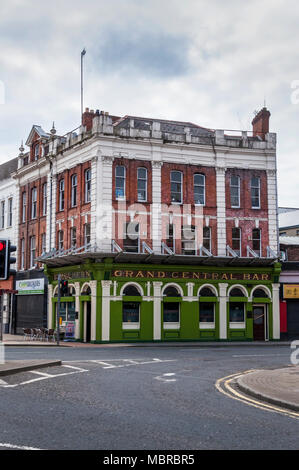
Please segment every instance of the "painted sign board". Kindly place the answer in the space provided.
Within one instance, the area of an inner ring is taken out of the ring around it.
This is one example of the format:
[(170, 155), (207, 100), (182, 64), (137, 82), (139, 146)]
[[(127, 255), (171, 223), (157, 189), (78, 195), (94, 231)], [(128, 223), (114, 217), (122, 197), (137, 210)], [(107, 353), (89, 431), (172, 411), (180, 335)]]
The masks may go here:
[(283, 285), (284, 297), (286, 299), (299, 299), (299, 284), (293, 284), (291, 285), (285, 284)]
[(18, 295), (27, 295), (44, 294), (44, 279), (40, 279), (22, 280), (16, 281), (16, 290), (18, 291)]

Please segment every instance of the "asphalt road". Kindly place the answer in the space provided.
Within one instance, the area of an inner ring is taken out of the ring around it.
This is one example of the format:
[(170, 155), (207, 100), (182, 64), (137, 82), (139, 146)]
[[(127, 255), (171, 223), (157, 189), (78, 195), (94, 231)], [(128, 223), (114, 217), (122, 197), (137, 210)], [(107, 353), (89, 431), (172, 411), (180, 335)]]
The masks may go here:
[(298, 449), (298, 420), (279, 413), (258, 409), (224, 395), (216, 389), (215, 384), (217, 380), (228, 375), (252, 369), (284, 367), (290, 365), (290, 348), (281, 346), (253, 347), (193, 348), (184, 346), (164, 348), (155, 347), (81, 348), (35, 348), (26, 347), (6, 348), (6, 359), (62, 359), (64, 366), (23, 373), (4, 378), (4, 383), (0, 383), (0, 450), (12, 448), (99, 450), (146, 450), (275, 449)]

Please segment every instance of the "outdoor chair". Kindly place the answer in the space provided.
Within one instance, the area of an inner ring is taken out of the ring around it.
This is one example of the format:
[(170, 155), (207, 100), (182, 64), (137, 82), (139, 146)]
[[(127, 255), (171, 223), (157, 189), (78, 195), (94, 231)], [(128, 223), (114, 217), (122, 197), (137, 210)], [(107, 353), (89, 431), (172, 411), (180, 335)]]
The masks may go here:
[(24, 339), (25, 341), (28, 337), (30, 341), (31, 337), (32, 333), (30, 328), (23, 328)]
[(53, 329), (49, 329), (48, 331), (47, 329), (47, 333), (46, 336), (48, 342), (51, 337), (54, 342), (55, 340), (55, 330)]

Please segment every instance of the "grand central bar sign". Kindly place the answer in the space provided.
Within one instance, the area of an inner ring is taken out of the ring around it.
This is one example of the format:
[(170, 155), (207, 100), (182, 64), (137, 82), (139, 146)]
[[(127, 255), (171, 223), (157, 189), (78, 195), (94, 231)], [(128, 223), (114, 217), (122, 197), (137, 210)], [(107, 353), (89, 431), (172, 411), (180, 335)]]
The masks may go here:
[(235, 273), (191, 272), (186, 271), (182, 272), (174, 271), (173, 272), (167, 271), (154, 271), (150, 270), (146, 271), (140, 270), (112, 270), (112, 277), (136, 278), (143, 279), (149, 279), (153, 278), (160, 279), (186, 279), (201, 280), (236, 281), (271, 281), (271, 275), (263, 273)]

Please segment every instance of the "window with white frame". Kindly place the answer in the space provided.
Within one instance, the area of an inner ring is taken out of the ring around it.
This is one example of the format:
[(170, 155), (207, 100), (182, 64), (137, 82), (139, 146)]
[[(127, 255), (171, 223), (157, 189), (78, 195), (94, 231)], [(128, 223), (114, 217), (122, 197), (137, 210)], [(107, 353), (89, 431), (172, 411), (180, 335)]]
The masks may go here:
[(175, 254), (175, 228), (174, 224), (168, 224), (167, 227), (167, 232), (166, 236), (167, 236), (166, 240), (166, 244)]
[(182, 186), (183, 176), (181, 172), (179, 171), (171, 171), (170, 177), (171, 189), (171, 202), (174, 203), (182, 203), (183, 201)]
[(205, 175), (201, 174), (194, 174), (194, 204), (201, 205), (205, 205)]
[(230, 191), (231, 207), (234, 208), (239, 208), (240, 206), (240, 177), (238, 176), (231, 176), (230, 181)]
[(75, 249), (77, 245), (76, 232), (76, 227), (72, 227), (70, 230), (70, 244), (72, 249)]
[(64, 209), (64, 196), (65, 190), (64, 179), (61, 179), (59, 182), (59, 211), (63, 211)]
[(232, 248), (238, 256), (241, 256), (241, 229), (239, 228), (233, 228), (232, 231)]
[(207, 249), (207, 250), (211, 252), (211, 231), (210, 227), (203, 227), (203, 247)]
[(142, 201), (143, 202), (147, 201), (147, 169), (145, 168), (138, 168), (137, 171), (137, 187), (138, 201)]
[(124, 224), (124, 251), (127, 252), (136, 252), (136, 253), (140, 252), (140, 234), (139, 232), (140, 228), (139, 223), (132, 221), (133, 222), (128, 222)]
[(200, 302), (200, 323), (209, 323), (214, 324), (215, 320), (215, 303), (213, 302)]
[(36, 219), (37, 215), (37, 189), (38, 188), (34, 187), (31, 192), (31, 219)]
[(260, 178), (258, 177), (252, 177), (251, 180), (251, 200), (252, 208), (259, 209), (260, 207)]
[(61, 230), (59, 230), (57, 236), (57, 247), (59, 251), (63, 251), (64, 247), (64, 232)]
[(43, 197), (42, 212), (42, 213), (44, 217), (47, 213), (47, 183), (44, 183), (42, 189), (43, 193)]
[(73, 174), (71, 177), (71, 207), (75, 207), (77, 204), (77, 174)]
[(126, 170), (124, 166), (116, 166), (115, 171), (115, 198), (118, 200), (125, 200), (126, 193), (125, 189), (126, 183)]
[(22, 223), (25, 223), (26, 221), (26, 203), (27, 205), (26, 198), (26, 192), (23, 192), (22, 195)]
[(85, 246), (89, 245), (91, 240), (90, 229), (90, 223), (86, 223), (84, 226), (84, 246)]
[(260, 257), (261, 255), (261, 230), (257, 228), (256, 228), (252, 230), (252, 247), (254, 252)]
[(138, 302), (123, 302), (123, 311), (122, 320), (123, 324), (129, 324), (138, 328), (138, 326), (140, 322), (140, 303)]
[(34, 159), (35, 161), (38, 160), (39, 154), (39, 144), (37, 143), (34, 148)]
[(5, 225), (5, 201), (3, 201), (5, 200), (1, 201), (0, 220), (0, 228), (3, 229), (4, 229)]
[(25, 240), (23, 237), (21, 240), (21, 256), (20, 269), (23, 270), (24, 270), (25, 262)]
[(42, 254), (46, 253), (46, 233), (42, 233), (41, 240), (41, 244)]
[(182, 254), (187, 255), (196, 255), (196, 234), (195, 227), (196, 226), (193, 225), (189, 226), (182, 226), (181, 232), (182, 242)]
[(85, 203), (89, 203), (91, 200), (91, 169), (89, 168), (85, 170)]
[(35, 266), (36, 252), (36, 238), (35, 236), (31, 236), (30, 239), (30, 268), (34, 267)]
[(13, 217), (13, 198), (9, 198), (8, 201), (8, 206), (7, 221), (7, 225), (8, 227), (12, 227)]

